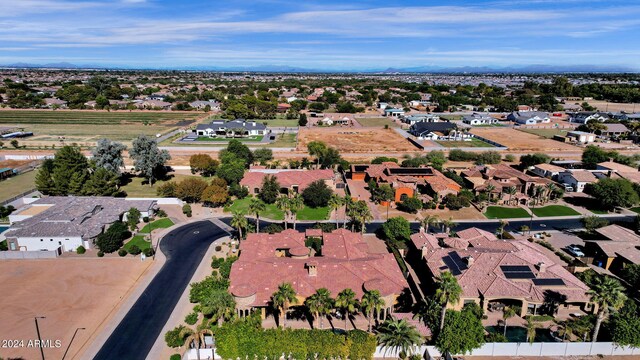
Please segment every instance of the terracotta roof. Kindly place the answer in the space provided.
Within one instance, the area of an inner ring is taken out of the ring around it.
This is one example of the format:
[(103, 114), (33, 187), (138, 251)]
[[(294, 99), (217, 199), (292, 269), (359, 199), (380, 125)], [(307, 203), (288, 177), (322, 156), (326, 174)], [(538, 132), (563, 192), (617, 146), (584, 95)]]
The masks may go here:
[(262, 187), (263, 178), (268, 175), (272, 175), (275, 176), (280, 186), (288, 188), (297, 185), (300, 191), (304, 190), (308, 186), (313, 182), (319, 180), (331, 180), (334, 176), (333, 170), (329, 169), (322, 170), (300, 170), (280, 171), (273, 173), (257, 171), (256, 172), (248, 171), (240, 182), (240, 185), (250, 188)]

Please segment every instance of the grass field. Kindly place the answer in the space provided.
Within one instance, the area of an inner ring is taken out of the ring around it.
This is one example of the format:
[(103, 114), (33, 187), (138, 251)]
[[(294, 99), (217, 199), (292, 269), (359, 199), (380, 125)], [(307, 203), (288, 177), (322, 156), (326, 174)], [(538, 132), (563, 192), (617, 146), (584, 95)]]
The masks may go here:
[(189, 121), (194, 120), (203, 114), (196, 112), (191, 113), (187, 112), (142, 112), (114, 111), (110, 112), (96, 111), (45, 111), (11, 110), (0, 111), (0, 123), (5, 124), (83, 124), (100, 125), (130, 123), (155, 123)]
[(568, 133), (566, 129), (517, 129), (520, 131), (540, 136), (541, 137), (548, 139), (552, 139), (555, 135), (559, 135), (564, 136)]
[(209, 180), (209, 178), (204, 178), (200, 176), (194, 175), (176, 174), (172, 174), (170, 179), (164, 180), (160, 180), (154, 183), (151, 187), (146, 183), (146, 179), (139, 177), (131, 178), (129, 182), (120, 188), (126, 193), (128, 197), (157, 197), (156, 190), (158, 186), (168, 181), (180, 181), (185, 178), (194, 177), (201, 178), (205, 180)]
[(494, 146), (481, 140), (476, 138), (472, 138), (471, 141), (434, 141), (437, 143), (445, 147), (450, 148), (468, 147), (485, 148), (490, 148), (494, 147)]
[(9, 199), (20, 194), (24, 192), (35, 188), (35, 184), (34, 182), (37, 172), (38, 171), (31, 171), (9, 178), (0, 182), (0, 201)]
[(297, 143), (296, 139), (297, 135), (298, 134), (285, 133), (287, 134), (282, 134), (276, 135), (276, 140), (268, 145), (264, 145), (267, 147), (292, 147), (290, 148), (296, 147)]
[(492, 219), (520, 218), (527, 218), (531, 216), (525, 209), (519, 208), (511, 208), (496, 206), (489, 206), (484, 213), (487, 218)]
[(401, 126), (397, 123), (388, 118), (384, 117), (373, 117), (371, 118), (356, 118), (356, 119), (362, 126), (367, 127), (384, 127), (386, 124), (390, 127), (399, 127)]
[(560, 205), (550, 205), (545, 207), (535, 208), (531, 208), (531, 210), (536, 216), (540, 217), (563, 216), (567, 216), (580, 215), (580, 213), (569, 207)]
[(628, 209), (636, 213), (640, 214), (640, 207), (635, 207)]
[(144, 226), (139, 232), (142, 233), (149, 233), (152, 229), (154, 230), (163, 228), (167, 228), (173, 225), (175, 225), (174, 224), (172, 220), (168, 218), (162, 218)]
[[(266, 209), (260, 213), (260, 216), (266, 218), (274, 220), (284, 220), (284, 213), (275, 206), (275, 204), (266, 204)], [(248, 213), (248, 209), (251, 198), (246, 196), (246, 198), (237, 200), (230, 206), (227, 208), (225, 208), (225, 211), (230, 212), (240, 211), (245, 213), (245, 215), (250, 216), (254, 216)]]
[(297, 220), (327, 220), (329, 216), (329, 207), (312, 208), (305, 206), (302, 210), (297, 213)]
[(124, 243), (123, 249), (129, 251), (130, 248), (135, 245), (140, 249), (143, 251), (147, 248), (151, 248), (151, 243), (148, 241), (146, 241), (144, 235), (136, 235), (129, 241), (125, 244)]

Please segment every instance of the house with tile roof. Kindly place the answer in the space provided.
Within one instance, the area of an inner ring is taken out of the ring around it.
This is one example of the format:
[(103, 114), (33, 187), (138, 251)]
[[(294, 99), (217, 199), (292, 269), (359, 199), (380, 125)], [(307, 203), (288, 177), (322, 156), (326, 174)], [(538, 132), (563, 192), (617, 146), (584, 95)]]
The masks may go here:
[(281, 193), (286, 194), (291, 192), (296, 193), (300, 193), (312, 183), (319, 180), (324, 181), (330, 188), (335, 190), (336, 186), (336, 176), (331, 169), (298, 170), (288, 169), (252, 169), (246, 172), (240, 184), (248, 189), (250, 194), (258, 194), (262, 186), (263, 180), (266, 176), (275, 176), (281, 189)]
[(417, 196), (425, 202), (429, 201), (436, 195), (442, 198), (449, 194), (456, 194), (461, 190), (461, 186), (454, 181), (448, 178), (438, 170), (432, 167), (402, 167), (394, 162), (384, 162), (380, 164), (359, 164), (351, 166), (351, 181), (367, 181), (373, 180), (379, 185), (385, 183), (390, 185), (395, 191), (394, 202), (402, 202), (405, 198)]
[(640, 236), (633, 231), (619, 225), (609, 225), (595, 230), (600, 239), (585, 241), (585, 251), (588, 256), (593, 258), (593, 264), (613, 272), (618, 272), (622, 270), (627, 266), (631, 264), (640, 264)]
[(565, 184), (571, 187), (574, 192), (584, 192), (585, 186), (588, 184), (598, 181), (598, 178), (595, 173), (587, 170), (581, 169), (574, 170), (567, 170), (563, 171), (558, 174), (558, 182)]
[[(264, 319), (273, 294), (281, 283), (290, 283), (296, 292), (297, 304), (303, 304), (305, 299), (321, 288), (327, 288), (334, 297), (344, 289), (352, 289), (360, 300), (366, 291), (375, 290), (379, 291), (385, 303), (381, 318), (392, 313), (397, 299), (404, 290), (408, 288), (408, 284), (392, 253), (381, 253), (370, 250), (361, 233), (354, 233), (344, 229), (339, 229), (330, 233), (316, 232), (303, 233), (290, 229), (277, 234), (259, 233), (251, 233), (240, 244), (239, 258), (231, 267), (229, 291), (236, 301), (236, 310), (239, 316), (246, 316), (256, 309), (261, 311)], [(320, 255), (305, 245), (305, 240), (311, 237), (320, 237), (322, 244)]]
[[(526, 204), (533, 193), (535, 187), (540, 186), (545, 187), (545, 191), (547, 190), (546, 186), (552, 182), (551, 180), (544, 178), (530, 176), (505, 164), (477, 166), (463, 171), (460, 174), (475, 194), (487, 192), (489, 197), (503, 203), (519, 203)], [(516, 189), (515, 194), (510, 194), (511, 189)]]
[(454, 238), (440, 233), (439, 236), (422, 231), (411, 236), (411, 251), (418, 253), (419, 263), (413, 267), (417, 272), (424, 271), (432, 279), (444, 272), (449, 272), (455, 276), (462, 289), (459, 303), (447, 305), (457, 311), (470, 302), (477, 304), (487, 311), (505, 306), (521, 307), (520, 315), (550, 313), (552, 316), (558, 303), (567, 308), (575, 307), (587, 311), (591, 310), (587, 293), (588, 287), (556, 261), (546, 255), (540, 246), (523, 238), (512, 240), (500, 240), (493, 234), (477, 228), (470, 228), (458, 232)]

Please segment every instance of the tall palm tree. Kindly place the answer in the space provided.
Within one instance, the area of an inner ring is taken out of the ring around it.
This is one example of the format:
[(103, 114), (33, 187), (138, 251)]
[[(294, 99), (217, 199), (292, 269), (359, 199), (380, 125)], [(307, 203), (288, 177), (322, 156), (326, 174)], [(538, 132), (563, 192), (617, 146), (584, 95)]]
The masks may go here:
[(501, 239), (503, 239), (503, 236), (505, 227), (509, 225), (509, 223), (507, 220), (501, 219), (499, 222), (498, 232), (500, 236)]
[(361, 224), (361, 232), (364, 233), (366, 229), (366, 224), (373, 220), (373, 216), (366, 202), (364, 201), (358, 201), (358, 208), (359, 220)]
[(288, 218), (290, 211), (290, 199), (286, 196), (281, 196), (277, 198), (275, 203), (277, 208), (282, 211), (283, 211), (284, 215), (284, 228), (286, 231), (288, 224)]
[(356, 313), (359, 306), (359, 301), (355, 298), (355, 294), (352, 289), (347, 288), (340, 292), (337, 296), (335, 300), (335, 307), (339, 309), (344, 317), (345, 325), (344, 331), (346, 331), (349, 318), (352, 314)]
[(511, 205), (511, 204), (515, 198), (516, 193), (517, 195), (517, 190), (515, 186), (511, 186), (507, 188), (507, 194), (509, 194), (509, 205)]
[(624, 289), (618, 281), (608, 276), (597, 276), (594, 280), (590, 290), (586, 293), (591, 296), (591, 301), (599, 306), (592, 337), (592, 342), (596, 342), (598, 337), (599, 330), (603, 320), (607, 317), (610, 312), (614, 312), (620, 309), (624, 304), (627, 298), (624, 293)]
[(384, 306), (385, 306), (385, 302), (382, 298), (378, 290), (374, 290), (365, 292), (361, 300), (361, 309), (367, 318), (368, 322), (368, 331), (371, 332), (372, 328), (372, 321), (374, 314), (379, 313)]
[(541, 185), (538, 185), (534, 187), (534, 194), (536, 202), (537, 205), (540, 201), (545, 192), (545, 187)]
[(346, 230), (347, 222), (347, 217), (349, 217), (349, 213), (353, 207), (355, 203), (352, 197), (348, 194), (343, 197), (343, 203), (345, 206), (345, 217), (343, 225), (343, 229), (344, 227)]
[(490, 200), (492, 199), (492, 193), (495, 191), (496, 187), (494, 185), (490, 184), (485, 187), (485, 192), (487, 193)]
[(508, 325), (507, 323), (508, 319), (516, 315), (515, 310), (512, 308), (507, 306), (503, 308), (503, 312), (502, 317), (504, 324), (504, 329), (503, 334), (506, 338), (506, 334)]
[(256, 232), (259, 233), (260, 231), (259, 223), (260, 219), (260, 212), (264, 212), (266, 208), (266, 204), (260, 199), (255, 197), (251, 199), (248, 207), (249, 213), (254, 214), (256, 219)]
[(546, 201), (550, 201), (551, 199), (552, 194), (555, 192), (557, 187), (556, 186), (554, 183), (548, 183), (546, 186), (546, 191), (545, 193), (546, 197)]
[(239, 211), (235, 211), (234, 213), (233, 211), (233, 216), (230, 223), (232, 227), (234, 227), (238, 230), (239, 240), (242, 240), (243, 236), (243, 234), (242, 229), (246, 228), (248, 226), (248, 222), (245, 216), (244, 212)]
[(335, 220), (336, 228), (338, 228), (338, 210), (344, 205), (344, 201), (343, 198), (338, 195), (334, 193), (329, 200), (328, 204), (329, 208), (333, 211), (335, 211)]
[(437, 289), (435, 295), (442, 307), (440, 317), (440, 332), (443, 329), (446, 315), (447, 304), (452, 303), (456, 303), (459, 301), (462, 290), (458, 283), (456, 278), (450, 272), (446, 271), (436, 277), (436, 283)]
[(407, 323), (405, 319), (399, 320), (391, 318), (387, 320), (379, 326), (377, 335), (379, 345), (386, 349), (385, 354), (389, 350), (398, 351), (403, 353), (408, 356), (414, 352), (415, 348), (423, 343), (423, 338), (415, 327)]
[(293, 217), (293, 228), (295, 231), (297, 219), (297, 213), (304, 208), (304, 202), (302, 197), (300, 193), (295, 193), (289, 200), (289, 208), (291, 213)]
[(227, 290), (214, 290), (201, 302), (201, 312), (205, 315), (211, 317), (212, 321), (220, 322), (222, 320), (228, 320), (233, 316), (236, 304), (232, 295)]
[(274, 308), (279, 314), (283, 319), (283, 327), (286, 327), (286, 314), (291, 304), (297, 304), (297, 299), (295, 291), (290, 283), (283, 283), (278, 286), (278, 290), (274, 292), (271, 298), (272, 304)]
[(333, 302), (334, 302), (328, 289), (324, 288), (316, 289), (316, 292), (310, 296), (305, 300), (305, 306), (308, 308), (309, 312), (313, 314), (315, 319), (319, 320), (320, 325), (320, 329), (324, 329), (324, 325), (323, 321), (326, 316), (332, 312), (333, 306)]
[(537, 327), (538, 327), (538, 323), (534, 321), (533, 316), (528, 316), (526, 319), (527, 323), (526, 324), (527, 340), (529, 343), (533, 343), (535, 339)]
[(443, 227), (443, 231), (444, 233), (449, 234), (452, 229), (453, 228), (457, 226), (457, 223), (454, 222), (451, 217), (447, 220), (442, 220), (441, 223)]
[(559, 322), (560, 328), (557, 333), (562, 336), (562, 340), (565, 341), (569, 336), (569, 341), (573, 335), (575, 331), (573, 321), (569, 320), (566, 320), (564, 321)]
[(435, 226), (440, 223), (440, 218), (436, 215), (426, 215), (420, 222), (426, 233), (428, 233), (430, 228), (430, 227)]
[(196, 349), (197, 359), (200, 360), (200, 350), (205, 344), (205, 335), (209, 335), (213, 337), (213, 331), (203, 324), (203, 325), (197, 327), (195, 331), (191, 331), (185, 340), (185, 345), (190, 346), (188, 345), (194, 344)]

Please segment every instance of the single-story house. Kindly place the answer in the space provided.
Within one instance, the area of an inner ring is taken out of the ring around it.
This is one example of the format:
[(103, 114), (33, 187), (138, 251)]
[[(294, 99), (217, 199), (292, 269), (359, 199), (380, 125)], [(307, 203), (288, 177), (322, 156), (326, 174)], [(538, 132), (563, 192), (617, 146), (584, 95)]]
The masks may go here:
[(403, 117), (405, 115), (405, 111), (402, 109), (394, 108), (390, 107), (386, 107), (385, 109), (384, 107), (384, 116), (388, 116), (392, 117), (397, 118)]
[(456, 129), (456, 125), (452, 123), (448, 122), (418, 122), (411, 126), (408, 132), (417, 137), (423, 138), (436, 139), (447, 134), (452, 131)]
[(67, 103), (66, 101), (55, 98), (45, 98), (44, 100), (46, 107), (50, 108), (57, 107), (61, 108), (65, 108), (67, 107)]
[(550, 118), (548, 114), (544, 112), (530, 111), (517, 111), (513, 112), (507, 116), (507, 120), (512, 121), (518, 124), (527, 125), (531, 125), (543, 123), (550, 123)]
[(554, 165), (545, 163), (541, 163), (543, 164), (538, 164), (533, 166), (530, 170), (532, 173), (545, 178), (553, 179), (555, 180), (560, 172), (564, 171), (565, 169), (559, 166)]
[(598, 179), (594, 173), (587, 170), (566, 170), (558, 173), (558, 182), (571, 186), (574, 192), (583, 192), (586, 185), (592, 183), (596, 182)]
[(441, 120), (439, 116), (434, 114), (411, 114), (413, 115), (403, 117), (402, 120), (405, 123), (412, 125), (419, 122), (440, 122)]
[(617, 137), (625, 135), (629, 133), (629, 129), (624, 125), (620, 123), (604, 123), (605, 129), (601, 130), (601, 135), (606, 136), (613, 137)]
[(167, 102), (160, 100), (151, 99), (149, 100), (145, 100), (137, 103), (137, 107), (143, 109), (161, 109), (166, 110), (170, 109), (172, 103)]
[(593, 258), (593, 264), (603, 268), (614, 272), (618, 272), (630, 264), (640, 264), (640, 236), (633, 231), (618, 225), (609, 225), (595, 230), (602, 238), (602, 240), (587, 240), (585, 244), (585, 251), (587, 256)]
[(215, 111), (220, 110), (220, 103), (214, 100), (209, 100), (207, 101), (194, 101), (189, 103), (190, 106), (199, 110), (205, 109), (208, 105), (212, 111)]
[(579, 143), (586, 144), (591, 143), (595, 141), (596, 136), (595, 134), (581, 131), (568, 131), (566, 137), (571, 139)]
[(498, 123), (498, 119), (497, 119), (486, 114), (478, 113), (474, 113), (470, 115), (464, 115), (462, 119), (463, 123), (470, 125), (489, 125)]
[(608, 114), (603, 112), (579, 112), (571, 115), (569, 121), (575, 123), (585, 124), (591, 120), (595, 120), (599, 122), (603, 122), (609, 119)]
[(229, 121), (219, 120), (215, 120), (208, 124), (198, 124), (195, 131), (198, 136), (216, 138), (214, 137), (235, 138), (239, 138), (253, 136), (261, 136), (268, 133), (266, 125), (253, 121), (249, 121), (242, 119), (238, 119)]

